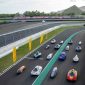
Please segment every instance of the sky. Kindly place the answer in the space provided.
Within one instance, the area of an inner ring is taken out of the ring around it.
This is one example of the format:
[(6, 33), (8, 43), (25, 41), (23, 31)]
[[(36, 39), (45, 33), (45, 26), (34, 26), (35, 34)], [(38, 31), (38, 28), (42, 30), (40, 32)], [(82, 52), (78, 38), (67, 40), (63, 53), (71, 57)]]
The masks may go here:
[(56, 12), (67, 8), (73, 5), (75, 5), (79, 7), (84, 6), (85, 6), (85, 0), (0, 0), (0, 13), (15, 13), (19, 12), (20, 13), (24, 13), (26, 11), (33, 11), (37, 10), (41, 12), (43, 12), (43, 11), (47, 13), (50, 12)]

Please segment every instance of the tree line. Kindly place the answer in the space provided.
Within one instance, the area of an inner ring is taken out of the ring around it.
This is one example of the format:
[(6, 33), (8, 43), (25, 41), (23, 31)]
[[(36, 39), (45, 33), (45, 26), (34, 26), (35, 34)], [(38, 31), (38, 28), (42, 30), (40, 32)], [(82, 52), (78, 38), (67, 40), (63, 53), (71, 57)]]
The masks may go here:
[[(22, 15), (26, 16), (27, 18), (27, 16), (31, 17), (36, 16), (64, 16), (64, 14), (60, 13), (54, 12), (47, 13), (38, 11), (37, 10), (35, 11), (25, 11)], [(22, 14), (18, 13), (14, 13), (16, 14), (0, 14), (0, 18), (8, 18), (6, 17), (10, 18), (8, 17), (12, 18), (10, 17), (20, 16)], [(68, 13), (70, 14), (65, 14), (65, 15), (70, 16), (74, 16), (76, 14), (72, 13)], [(81, 14), (81, 15), (85, 15), (85, 12), (84, 12), (82, 13)]]

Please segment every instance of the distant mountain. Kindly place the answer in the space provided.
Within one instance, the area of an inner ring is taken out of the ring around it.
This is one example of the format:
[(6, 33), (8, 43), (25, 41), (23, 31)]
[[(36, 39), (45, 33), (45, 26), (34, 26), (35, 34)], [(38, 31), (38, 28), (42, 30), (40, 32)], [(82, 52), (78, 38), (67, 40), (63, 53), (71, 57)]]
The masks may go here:
[(62, 14), (66, 14), (75, 13), (73, 14), (78, 15), (82, 13), (82, 10), (75, 5), (72, 6), (66, 9), (62, 12)]
[(81, 8), (79, 9), (85, 12), (85, 6), (83, 6), (78, 8)]

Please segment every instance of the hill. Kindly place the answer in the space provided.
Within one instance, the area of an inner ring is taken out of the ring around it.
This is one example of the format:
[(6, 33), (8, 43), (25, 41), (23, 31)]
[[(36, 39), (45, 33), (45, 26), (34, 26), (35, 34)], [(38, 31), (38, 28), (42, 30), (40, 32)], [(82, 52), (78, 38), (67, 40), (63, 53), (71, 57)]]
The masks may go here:
[(82, 13), (82, 10), (75, 5), (73, 5), (73, 6), (66, 9), (61, 13), (64, 14), (68, 14), (75, 13), (73, 14), (78, 15)]

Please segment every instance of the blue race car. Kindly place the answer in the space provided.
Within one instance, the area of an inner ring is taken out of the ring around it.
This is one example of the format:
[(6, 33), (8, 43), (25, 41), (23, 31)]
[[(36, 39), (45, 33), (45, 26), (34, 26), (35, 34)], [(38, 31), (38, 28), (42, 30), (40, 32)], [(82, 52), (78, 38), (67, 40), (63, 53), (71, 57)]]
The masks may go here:
[(62, 61), (64, 61), (66, 58), (66, 53), (64, 52), (62, 52), (59, 57), (58, 59)]

